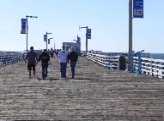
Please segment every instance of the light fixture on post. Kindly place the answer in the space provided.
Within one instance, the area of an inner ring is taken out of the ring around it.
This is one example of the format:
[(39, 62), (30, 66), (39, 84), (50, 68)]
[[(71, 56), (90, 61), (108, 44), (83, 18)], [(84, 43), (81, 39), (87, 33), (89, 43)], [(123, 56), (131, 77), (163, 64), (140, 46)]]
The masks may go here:
[(85, 28), (86, 30), (86, 54), (87, 56), (88, 48), (88, 39), (91, 39), (91, 29), (88, 28), (88, 26), (80, 27), (79, 25), (79, 30)]
[[(48, 34), (53, 34), (51, 33), (46, 32), (46, 50), (48, 50), (48, 42), (49, 38), (48, 40)], [(52, 37), (51, 39), (53, 39)]]
[(26, 23), (27, 21), (26, 26), (26, 50), (28, 53), (28, 18), (39, 18), (36, 16), (32, 16), (26, 15)]
[(54, 38), (49, 38), (48, 41), (47, 47), (48, 49), (48, 44), (50, 44), (50, 40)]

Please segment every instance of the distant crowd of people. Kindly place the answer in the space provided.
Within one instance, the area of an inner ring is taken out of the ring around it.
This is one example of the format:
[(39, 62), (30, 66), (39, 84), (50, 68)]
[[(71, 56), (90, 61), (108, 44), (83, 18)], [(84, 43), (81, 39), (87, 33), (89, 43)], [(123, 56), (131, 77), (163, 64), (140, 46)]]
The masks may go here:
[[(48, 69), (50, 58), (51, 57), (53, 57), (54, 53), (54, 51), (47, 51), (45, 48), (42, 53), (38, 55), (38, 53), (34, 51), (34, 47), (32, 45), (30, 48), (30, 52), (28, 52), (24, 59), (25, 59), (25, 63), (27, 60), (27, 66), (29, 73), (29, 78), (33, 77), (31, 73), (33, 69), (33, 75), (35, 78), (35, 70), (37, 69), (35, 69), (38, 62), (41, 62), (42, 70), (42, 78), (45, 79), (46, 79), (46, 78), (48, 74)], [(66, 72), (67, 64), (70, 63), (72, 78), (73, 80), (75, 76), (75, 72), (76, 64), (78, 60), (78, 54), (75, 50), (74, 48), (70, 48), (70, 50), (68, 51), (64, 49), (64, 47), (63, 46), (62, 50), (55, 51), (56, 56), (57, 55), (60, 65), (60, 69), (61, 77), (62, 79), (66, 79)]]

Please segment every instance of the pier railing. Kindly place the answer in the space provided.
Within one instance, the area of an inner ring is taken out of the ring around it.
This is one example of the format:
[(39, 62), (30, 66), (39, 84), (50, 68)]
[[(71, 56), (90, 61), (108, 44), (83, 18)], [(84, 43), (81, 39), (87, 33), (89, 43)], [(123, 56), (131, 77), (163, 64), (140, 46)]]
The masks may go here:
[[(148, 75), (160, 78), (164, 78), (164, 60), (160, 59), (158, 59), (148, 58), (142, 57), (141, 62), (141, 66), (142, 74)], [(138, 69), (138, 57), (134, 57), (134, 68), (136, 72)]]
[(98, 54), (90, 53), (88, 53), (87, 56), (88, 59), (106, 68), (113, 69), (117, 69), (118, 67), (118, 62), (119, 56), (110, 56)]
[[(164, 60), (160, 59), (156, 59), (144, 57), (142, 57), (141, 60), (141, 66), (140, 64), (142, 74), (143, 74), (156, 77), (160, 78), (164, 78)], [(88, 53), (87, 56), (88, 59), (106, 68), (111, 69), (119, 69), (119, 57), (122, 55), (116, 54), (118, 53), (111, 55), (107, 55), (92, 53)], [(139, 61), (137, 56), (134, 56), (133, 60), (134, 64), (133, 63), (134, 67), (134, 72), (138, 73)], [(128, 66), (128, 59), (127, 61), (126, 66), (127, 68)], [(127, 60), (127, 57), (126, 58)]]
[(0, 51), (0, 67), (1, 67), (11, 64), (16, 63), (23, 59), (22, 54), (21, 52), (17, 52), (7, 51)]

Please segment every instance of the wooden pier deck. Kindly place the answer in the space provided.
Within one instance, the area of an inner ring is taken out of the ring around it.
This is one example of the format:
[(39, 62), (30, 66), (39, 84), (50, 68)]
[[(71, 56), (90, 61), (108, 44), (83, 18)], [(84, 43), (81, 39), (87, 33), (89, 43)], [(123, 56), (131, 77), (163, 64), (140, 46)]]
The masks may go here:
[(71, 79), (70, 68), (68, 64), (67, 71), (67, 80), (60, 80), (59, 64), (56, 58), (51, 59), (51, 64), (49, 67), (48, 79), (44, 80), (41, 79), (41, 67), (39, 63), (36, 68), (37, 73), (35, 78), (29, 79), (27, 70), (26, 66), (24, 62), (20, 62), (16, 64), (10, 65), (0, 68), (0, 121), (28, 120), (36, 120), (41, 121), (45, 120), (58, 121), (164, 121), (164, 80), (156, 78), (150, 77), (142, 77), (138, 78), (135, 74), (130, 74), (125, 71), (113, 70), (109, 70), (99, 66), (90, 61), (85, 57), (81, 57), (77, 65), (76, 71), (76, 75), (75, 80)]

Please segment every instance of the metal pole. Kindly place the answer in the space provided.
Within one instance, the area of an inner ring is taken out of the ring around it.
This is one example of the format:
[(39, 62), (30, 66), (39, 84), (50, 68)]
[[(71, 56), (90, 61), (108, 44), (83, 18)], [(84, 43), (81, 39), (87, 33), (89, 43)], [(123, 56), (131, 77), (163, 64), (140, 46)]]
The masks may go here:
[[(47, 39), (46, 42), (46, 50), (48, 50), (48, 34), (53, 34), (51, 33), (46, 32)], [(49, 38), (52, 39), (54, 38)]]
[(142, 75), (141, 64), (141, 56), (142, 52), (139, 52), (138, 55), (138, 75), (141, 76)]
[(86, 35), (86, 55), (88, 51), (88, 40)]
[(132, 0), (129, 0), (129, 53), (128, 57), (129, 63), (128, 70), (132, 72), (133, 72), (133, 55), (132, 42)]
[(28, 17), (33, 18), (39, 18), (36, 16), (30, 16), (26, 15), (26, 19), (27, 23), (26, 28), (27, 32), (26, 30), (26, 50), (28, 53)]
[(28, 52), (28, 17), (26, 15), (26, 23), (27, 21), (26, 26), (26, 52)]
[(86, 54), (87, 56), (88, 48), (88, 43), (87, 32), (88, 26), (86, 26)]
[(48, 48), (48, 44), (46, 39), (46, 51)]
[(48, 42), (47, 44), (48, 38), (48, 32), (46, 32), (47, 39), (46, 40), (46, 51), (48, 48)]
[(79, 27), (79, 29), (86, 28), (86, 55), (88, 51), (88, 45), (87, 32), (88, 26), (84, 27)]

